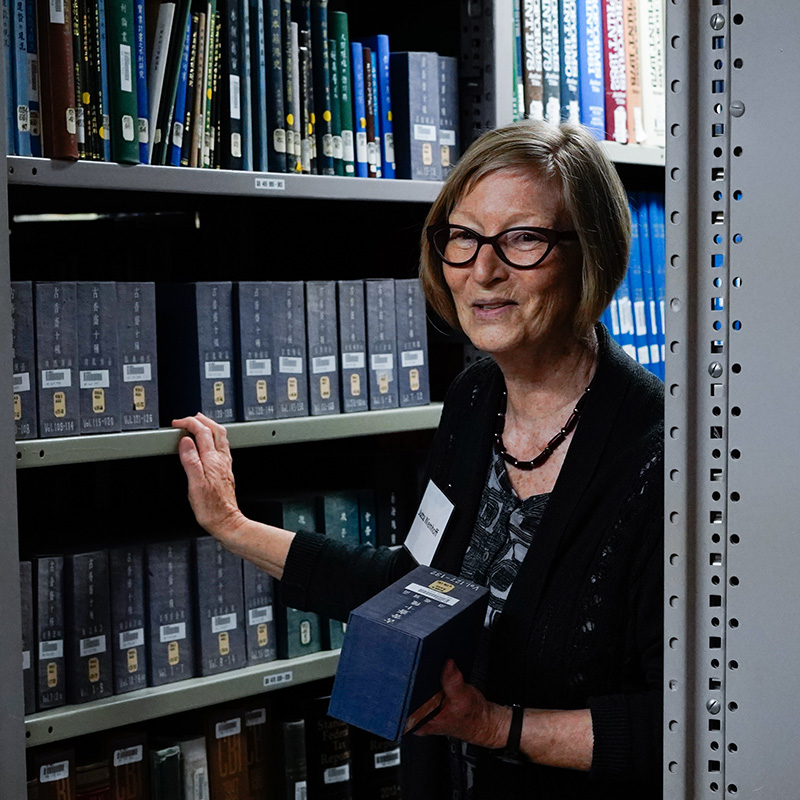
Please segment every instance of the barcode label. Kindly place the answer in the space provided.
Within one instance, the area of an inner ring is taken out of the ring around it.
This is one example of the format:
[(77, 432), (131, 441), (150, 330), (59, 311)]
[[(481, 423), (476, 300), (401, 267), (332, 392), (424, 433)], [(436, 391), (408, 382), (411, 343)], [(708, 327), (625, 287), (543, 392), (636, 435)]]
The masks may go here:
[(149, 124), (148, 119), (143, 117), (138, 117), (138, 128), (139, 140), (140, 144), (147, 144), (149, 140)]
[(265, 178), (261, 177), (259, 178), (255, 178), (255, 189), (260, 190), (264, 190), (285, 191), (285, 180), (280, 178)]
[(206, 379), (229, 379), (231, 374), (229, 361), (216, 361), (214, 362), (205, 362), (205, 375)]
[(312, 359), (312, 372), (316, 374), (336, 372), (337, 367), (335, 356), (320, 356)]
[(69, 761), (63, 761), (41, 766), (39, 777), (40, 783), (52, 782), (69, 778)]
[(245, 718), (245, 723), (246, 727), (251, 727), (264, 724), (266, 723), (266, 709), (260, 708), (246, 713)]
[(354, 149), (353, 130), (342, 130), (341, 134), (343, 153), (343, 159), (346, 161), (354, 161)]
[(356, 161), (366, 163), (367, 161), (367, 137), (366, 132), (356, 132)]
[(430, 125), (414, 124), (414, 139), (418, 141), (435, 142), (437, 141), (436, 126)]
[(323, 778), (326, 785), (348, 781), (350, 777), (349, 763), (339, 767), (334, 767), (326, 769), (323, 774)]
[(443, 593), (415, 583), (407, 585), (406, 589), (417, 594), (419, 594), (450, 606), (456, 605), (459, 601), (457, 598), (451, 597)]
[(71, 370), (66, 369), (62, 370), (43, 370), (41, 384), (44, 389), (71, 387)]
[(49, 0), (49, 8), (50, 22), (53, 24), (65, 24), (64, 4), (63, 0)]
[(229, 76), (230, 98), (230, 115), (231, 119), (241, 119), (240, 96), (240, 79), (238, 75), (232, 74)]
[(236, 612), (231, 614), (221, 615), (213, 617), (211, 621), (212, 633), (218, 633), (235, 629), (237, 626), (237, 616)]
[(272, 374), (271, 359), (246, 359), (246, 376), (269, 376)]
[(130, 45), (124, 44), (119, 44), (120, 58), (120, 87), (123, 92), (131, 92), (133, 88), (132, 85), (132, 64), (131, 49)]
[(386, 157), (386, 161), (391, 164), (394, 164), (395, 160), (394, 145), (393, 133), (386, 133), (384, 136), (384, 144)]
[(139, 744), (138, 746), (121, 749), (114, 751), (113, 760), (114, 767), (119, 767), (134, 763), (142, 762), (143, 758), (143, 747)]
[(40, 660), (54, 659), (63, 657), (63, 640), (52, 640), (48, 641), (44, 641), (39, 643), (39, 656)]
[(85, 370), (80, 372), (80, 379), (79, 383), (81, 389), (108, 388), (110, 384), (110, 374), (108, 370)]
[(263, 682), (264, 687), (287, 684), (293, 682), (293, 671), (286, 671), (286, 672), (265, 676)]
[(122, 139), (128, 142), (133, 142), (136, 138), (136, 123), (134, 119), (131, 115), (123, 115), (121, 120), (122, 122)]
[(183, 141), (183, 123), (179, 121), (175, 121), (173, 125), (173, 129), (172, 142), (175, 147), (182, 147)]
[(294, 800), (307, 800), (307, 781), (296, 782), (294, 788)]
[(373, 354), (371, 357), (371, 370), (389, 370), (393, 369), (393, 354)]
[(125, 650), (145, 645), (144, 644), (144, 629), (142, 628), (132, 630), (119, 633), (119, 649)]
[(106, 638), (104, 634), (100, 636), (85, 638), (80, 640), (79, 645), (80, 656), (83, 657), (104, 653), (106, 650)]
[(414, 350), (412, 351), (405, 351), (401, 353), (401, 364), (404, 368), (424, 365), (424, 350)]
[(32, 660), (31, 657), (31, 652), (28, 650), (22, 652), (22, 669), (25, 670), (30, 669)]
[(241, 733), (241, 718), (236, 718), (230, 720), (218, 723), (217, 724), (215, 730), (217, 740), (218, 739), (226, 738)]
[(366, 359), (364, 352), (357, 352), (353, 353), (342, 353), (342, 367), (345, 369), (362, 369), (365, 367)]
[(250, 626), (271, 622), (273, 618), (273, 610), (272, 606), (264, 606), (258, 608), (250, 609), (248, 612), (248, 621)]
[(374, 756), (374, 763), (375, 769), (394, 767), (399, 765), (401, 761), (400, 749), (399, 747), (392, 750), (381, 753), (376, 753)]
[(304, 370), (303, 367), (303, 359), (294, 357), (279, 357), (279, 372), (287, 374), (302, 374)]
[(174, 624), (160, 626), (159, 631), (159, 638), (161, 643), (165, 643), (180, 640), (186, 638), (186, 623), (182, 622)]
[(30, 374), (26, 372), (24, 373), (15, 373), (13, 377), (13, 392), (22, 392), (29, 391), (31, 387), (30, 380)]
[(127, 383), (134, 382), (147, 382), (152, 380), (152, 366), (149, 362), (142, 364), (127, 364), (123, 365), (123, 381)]
[(439, 142), (444, 145), (451, 146), (456, 146), (456, 135), (454, 130), (441, 129), (439, 133)]

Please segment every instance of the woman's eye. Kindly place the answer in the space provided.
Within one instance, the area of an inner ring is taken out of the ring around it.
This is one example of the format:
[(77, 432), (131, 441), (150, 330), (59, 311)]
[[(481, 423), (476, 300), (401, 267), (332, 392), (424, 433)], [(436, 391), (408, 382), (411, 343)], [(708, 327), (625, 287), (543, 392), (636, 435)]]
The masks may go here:
[(539, 245), (543, 241), (542, 237), (534, 232), (528, 231), (516, 231), (508, 234), (507, 242), (513, 247), (528, 248)]

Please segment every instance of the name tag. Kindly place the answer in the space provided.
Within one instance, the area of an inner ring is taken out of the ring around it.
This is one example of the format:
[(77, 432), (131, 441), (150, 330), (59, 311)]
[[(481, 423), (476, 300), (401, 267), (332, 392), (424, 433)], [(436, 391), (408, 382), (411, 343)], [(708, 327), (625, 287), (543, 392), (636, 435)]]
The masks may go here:
[(430, 566), (453, 510), (455, 506), (433, 482), (429, 482), (404, 544), (406, 548), (419, 565)]

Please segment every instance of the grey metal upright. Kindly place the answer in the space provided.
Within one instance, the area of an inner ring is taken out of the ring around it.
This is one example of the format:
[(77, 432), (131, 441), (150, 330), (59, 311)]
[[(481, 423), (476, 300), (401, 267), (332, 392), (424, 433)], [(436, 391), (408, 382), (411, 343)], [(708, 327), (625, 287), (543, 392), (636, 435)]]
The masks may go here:
[(797, 145), (800, 109), (795, 85), (800, 71), (800, 4), (795, 0), (670, 0), (667, 19), (668, 135), (666, 176), (667, 254), (667, 336), (666, 499), (665, 798), (795, 798), (800, 796), (800, 623), (800, 424), (796, 421), (800, 386), (800, 255), (795, 237), (800, 223), (800, 156)]

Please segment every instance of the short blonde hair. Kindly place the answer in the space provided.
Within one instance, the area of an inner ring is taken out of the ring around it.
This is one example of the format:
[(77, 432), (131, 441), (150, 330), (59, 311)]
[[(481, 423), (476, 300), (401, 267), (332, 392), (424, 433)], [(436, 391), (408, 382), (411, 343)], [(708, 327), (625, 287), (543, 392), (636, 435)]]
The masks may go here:
[[(583, 127), (568, 123), (557, 126), (539, 121), (525, 120), (485, 133), (471, 145), (448, 178), (428, 214), (425, 227), (447, 222), (455, 206), (485, 176), (502, 169), (527, 170), (559, 187), (566, 221), (577, 231), (582, 253), (582, 269), (579, 305), (574, 322), (575, 334), (585, 335), (598, 320), (625, 276), (629, 255), (631, 224), (627, 196), (614, 166), (592, 134)], [(430, 245), (423, 230), (421, 248), (420, 277), (429, 304), (440, 317), (455, 329), (460, 329), (453, 300), (443, 274), (442, 263)]]

